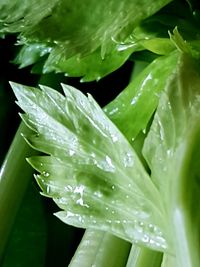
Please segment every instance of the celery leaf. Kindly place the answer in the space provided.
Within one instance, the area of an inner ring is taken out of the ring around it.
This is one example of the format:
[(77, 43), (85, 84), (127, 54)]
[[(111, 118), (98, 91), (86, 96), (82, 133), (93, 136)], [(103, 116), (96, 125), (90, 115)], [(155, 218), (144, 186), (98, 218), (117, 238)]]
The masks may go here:
[(141, 20), (146, 18), (153, 14), (164, 6), (170, 2), (170, 0), (158, 0), (154, 1), (138, 0), (131, 1), (127, 0), (122, 1), (116, 0), (109, 1), (103, 0), (97, 4), (96, 0), (87, 0), (83, 1), (77, 0), (52, 0), (47, 2), (46, 0), (34, 1), (4, 1), (0, 6), (1, 32), (21, 32), (23, 37), (28, 41), (32, 40), (45, 43), (56, 44), (57, 55), (64, 53), (70, 55), (74, 54), (94, 51), (97, 47), (102, 46), (102, 55), (108, 48), (113, 39), (126, 39), (132, 31), (134, 26), (138, 24)]
[(34, 132), (31, 136), (24, 136), (28, 143), (36, 149), (47, 154), (30, 158), (29, 162), (38, 172), (36, 179), (42, 190), (44, 195), (52, 198), (62, 210), (56, 214), (62, 221), (75, 226), (85, 228), (89, 227), (108, 231), (124, 239), (141, 244), (159, 250), (166, 250), (168, 246), (165, 234), (165, 223), (162, 205), (160, 201), (161, 197), (145, 170), (132, 147), (116, 127), (108, 118), (91, 96), (86, 97), (79, 91), (67, 85), (63, 85), (65, 96), (45, 86), (41, 86), (41, 90), (12, 83), (12, 87), (18, 100), (18, 105), (27, 113), (21, 117)]
[(198, 149), (200, 142), (200, 74), (196, 71), (198, 63), (193, 60), (184, 53), (178, 62), (177, 67), (162, 96), (149, 133), (145, 142), (144, 149), (144, 155), (150, 167), (152, 174), (152, 179), (157, 187), (162, 196), (167, 216), (165, 221), (168, 221), (168, 236), (177, 261), (177, 266), (200, 266), (199, 249), (200, 245), (199, 238), (199, 232), (200, 218), (199, 214), (200, 204), (199, 198), (200, 190), (200, 181), (199, 177), (200, 169), (199, 154)]
[[(74, 57), (73, 63), (80, 68), (85, 68), (93, 69), (87, 62), (90, 58), (81, 60), (81, 66), (76, 60), (81, 56), (87, 56), (94, 52), (96, 53), (92, 56), (92, 61), (97, 60), (97, 68), (96, 72), (92, 73), (92, 77), (85, 71), (79, 76), (86, 75), (85, 80), (97, 79), (111, 72), (123, 64), (131, 51), (127, 52), (121, 52), (116, 51), (117, 44), (123, 44), (130, 36), (134, 29), (141, 21), (155, 13), (170, 2), (172, 0), (158, 0), (154, 1), (138, 0), (131, 1), (127, 0), (122, 1), (118, 0), (103, 0), (97, 3), (96, 0), (86, 0), (82, 1), (78, 0), (52, 0), (48, 1), (44, 0), (37, 1), (33, 0), (29, 1), (24, 1), (16, 0), (12, 1), (4, 0), (0, 5), (0, 33), (4, 34), (16, 32), (20, 33), (19, 38), (19, 43), (26, 45), (22, 53), (33, 48), (38, 45), (39, 46), (39, 53), (43, 53), (40, 49), (43, 46), (46, 53), (46, 45), (50, 53), (49, 58), (45, 66), (46, 71), (53, 68), (59, 71), (65, 71), (70, 74), (69, 58)], [(31, 63), (26, 57), (20, 57), (26, 62), (20, 62), (22, 66)], [(106, 68), (107, 62), (114, 59), (114, 64)], [(111, 53), (110, 58), (108, 58), (106, 63), (101, 60)], [(101, 74), (101, 64), (105, 68)], [(38, 56), (33, 53), (34, 58)]]

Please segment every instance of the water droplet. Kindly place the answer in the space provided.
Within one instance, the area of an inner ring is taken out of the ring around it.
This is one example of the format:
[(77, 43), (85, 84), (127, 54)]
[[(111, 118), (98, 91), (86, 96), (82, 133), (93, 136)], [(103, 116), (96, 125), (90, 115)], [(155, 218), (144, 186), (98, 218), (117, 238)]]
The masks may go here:
[(148, 230), (152, 233), (156, 232), (155, 231), (155, 227), (156, 228), (153, 224), (149, 224), (148, 226)]
[(119, 52), (122, 51), (126, 50), (135, 46), (135, 44), (134, 43), (130, 43), (124, 44), (122, 43), (118, 45), (117, 48), (117, 49)]
[(137, 102), (139, 98), (138, 94), (137, 96), (133, 97), (131, 101), (131, 105), (135, 105)]
[(142, 130), (143, 134), (146, 134), (147, 130), (145, 129)]
[(44, 177), (49, 177), (50, 174), (47, 172), (43, 171), (42, 174)]
[(134, 163), (133, 156), (132, 154), (128, 152), (128, 154), (127, 152), (124, 156), (124, 166), (127, 167), (132, 167)]
[(71, 150), (69, 150), (69, 155), (72, 156), (75, 154), (75, 151)]
[(172, 152), (169, 148), (167, 151), (167, 156), (172, 156), (173, 153)]
[(92, 142), (95, 146), (97, 144), (96, 139), (92, 139)]
[(80, 216), (78, 216), (78, 218), (79, 222), (83, 223), (84, 221), (82, 217)]
[(115, 168), (110, 157), (108, 156), (106, 156), (106, 162), (107, 162), (109, 166), (111, 171), (115, 170)]
[(88, 207), (88, 205), (85, 205), (82, 198), (81, 198), (77, 200), (76, 203), (77, 205), (84, 206)]
[(64, 187), (64, 190), (67, 192), (72, 192), (73, 191), (73, 187), (69, 185), (68, 185)]
[(104, 195), (99, 191), (95, 191), (94, 194), (96, 196), (99, 198), (100, 198)]
[(118, 137), (115, 135), (111, 135), (112, 140), (114, 143), (118, 141)]
[(98, 82), (102, 77), (100, 75), (96, 77), (96, 81)]
[[(118, 112), (119, 108), (117, 107), (113, 108), (109, 113), (111, 115), (112, 115)], [(112, 138), (118, 138), (116, 136), (112, 136)], [(105, 113), (107, 110), (108, 109), (105, 109)], [(113, 142), (114, 142), (114, 141), (113, 140)]]

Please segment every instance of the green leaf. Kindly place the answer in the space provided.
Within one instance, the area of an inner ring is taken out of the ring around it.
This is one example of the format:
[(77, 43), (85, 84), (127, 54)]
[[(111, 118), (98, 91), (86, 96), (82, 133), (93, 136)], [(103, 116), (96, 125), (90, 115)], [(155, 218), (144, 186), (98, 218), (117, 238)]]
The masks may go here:
[(68, 59), (61, 57), (59, 61), (50, 55), (45, 64), (42, 72), (56, 71), (57, 72), (64, 72), (66, 76), (77, 77), (84, 77), (80, 80), (83, 82), (87, 82), (100, 79), (105, 76), (114, 71), (124, 64), (132, 53), (136, 51), (142, 50), (143, 48), (139, 43), (135, 43), (128, 48), (123, 51), (118, 51), (116, 44), (115, 49), (102, 60), (100, 49), (99, 48), (91, 54), (81, 57), (76, 55)]
[(182, 52), (190, 55), (195, 58), (199, 59), (200, 57), (200, 40), (197, 40), (189, 42), (185, 41), (178, 31), (177, 27), (173, 30), (173, 34), (170, 33), (170, 38), (171, 40), (177, 48), (178, 50)]
[(13, 62), (16, 64), (18, 64), (20, 68), (23, 68), (36, 63), (41, 60), (41, 58), (48, 54), (51, 50), (52, 49), (45, 44), (35, 43), (32, 44), (24, 45), (21, 49), (17, 56)]
[(174, 70), (177, 63), (178, 53), (175, 52), (170, 55), (165, 57), (160, 57), (156, 59), (150, 64), (128, 85), (126, 89), (110, 103), (104, 108), (105, 112), (109, 117), (126, 136), (129, 141), (133, 141), (140, 131), (145, 130), (148, 122), (153, 114), (158, 104), (160, 94), (164, 89), (166, 84)]
[(151, 128), (144, 145), (144, 155), (150, 167), (153, 181), (162, 195), (162, 201), (164, 204), (167, 215), (166, 220), (168, 220), (168, 235), (171, 240), (170, 242), (176, 256), (176, 266), (182, 266), (191, 267), (200, 265), (199, 250), (199, 230), (200, 220), (199, 211), (200, 205), (199, 196), (200, 192), (199, 179), (199, 157), (200, 159), (198, 150), (200, 139), (200, 78), (199, 74), (196, 70), (199, 66), (187, 55), (183, 54), (179, 61), (175, 72), (165, 91), (162, 95)]
[(26, 67), (30, 65), (34, 64), (43, 60), (43, 65), (40, 72), (44, 73), (48, 73), (53, 71), (58, 72), (63, 72), (66, 76), (75, 77), (84, 77), (80, 80), (83, 82), (87, 82), (100, 79), (105, 76), (114, 71), (124, 64), (132, 53), (132, 52), (139, 51), (145, 49), (140, 45), (141, 44), (137, 42), (130, 45), (130, 47), (124, 50), (120, 51), (120, 47), (114, 43), (113, 47), (113, 51), (109, 54), (102, 60), (101, 53), (100, 48), (99, 48), (90, 54), (84, 56), (76, 55), (68, 59), (62, 56), (59, 60), (51, 55), (51, 48), (44, 44), (35, 43), (31, 44), (24, 45), (21, 49), (19, 53), (14, 61), (15, 64), (19, 64), (20, 68)]
[(27, 31), (32, 27), (37, 24), (44, 18), (52, 13), (52, 10), (54, 6), (58, 3), (58, 0), (48, 0), (50, 1), (42, 0), (28, 0), (30, 1), (22, 0), (15, 0), (11, 1), (7, 0), (3, 0), (0, 4), (0, 31), (5, 33), (8, 32), (20, 32)]
[(141, 40), (140, 43), (144, 48), (150, 51), (159, 55), (167, 55), (171, 53), (174, 49), (174, 47), (170, 40), (167, 38), (153, 38), (151, 39)]
[(123, 41), (129, 37), (135, 26), (142, 20), (150, 16), (156, 12), (171, 1), (169, 0), (158, 0), (154, 1), (138, 0), (131, 1), (127, 0), (122, 1), (118, 0), (102, 0), (97, 4), (96, 0), (87, 0), (83, 1), (77, 0), (53, 0), (49, 1), (43, 0), (37, 1), (33, 0), (29, 1), (21, 1), (17, 0), (13, 1), (4, 0), (4, 3), (0, 5), (0, 11), (1, 32), (20, 32), (20, 43), (41, 43), (47, 44), (52, 47), (51, 56), (57, 61), (64, 57), (68, 58), (75, 55), (80, 55), (88, 54), (94, 51), (101, 46), (101, 56), (103, 57), (113, 49), (113, 43)]
[(40, 174), (36, 175), (36, 179), (42, 190), (44, 195), (52, 197), (62, 210), (56, 214), (63, 222), (79, 227), (90, 227), (108, 231), (131, 242), (137, 242), (161, 251), (167, 249), (167, 241), (163, 235), (165, 224), (162, 206), (159, 200), (161, 196), (153, 184), (133, 149), (125, 138), (107, 117), (91, 96), (86, 97), (82, 93), (67, 85), (63, 85), (65, 97), (52, 89), (42, 86), (40, 90), (16, 84), (11, 85), (17, 97), (19, 106), (27, 113), (23, 118), (27, 125), (34, 130), (35, 134), (27, 136), (26, 140), (36, 149), (49, 155), (34, 157), (28, 160), (31, 164)]

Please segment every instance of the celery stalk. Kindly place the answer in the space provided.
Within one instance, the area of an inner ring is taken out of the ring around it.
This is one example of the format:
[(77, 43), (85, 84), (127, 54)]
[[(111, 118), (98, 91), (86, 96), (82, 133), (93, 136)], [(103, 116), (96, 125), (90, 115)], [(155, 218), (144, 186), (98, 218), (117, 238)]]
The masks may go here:
[[(156, 252), (152, 250), (146, 248), (142, 248), (133, 244), (131, 249), (130, 253), (126, 267), (160, 267), (162, 260), (162, 253)], [(167, 267), (166, 265), (165, 267)]]
[(176, 258), (173, 256), (169, 254), (164, 253), (163, 257), (163, 261), (162, 262), (161, 267), (176, 267), (176, 261), (175, 263)]
[(1, 261), (5, 246), (19, 207), (31, 177), (32, 177), (32, 169), (27, 163), (25, 159), (28, 155), (33, 154), (32, 149), (28, 146), (24, 140), (21, 135), (22, 132), (27, 134), (30, 130), (22, 123), (21, 123), (8, 152), (0, 171), (0, 200), (1, 198), (0, 207), (0, 216), (1, 220), (0, 227), (0, 261)]
[(130, 243), (129, 243), (110, 234), (105, 232), (91, 229), (87, 229), (79, 246), (69, 266), (70, 267), (76, 267), (80, 266), (80, 261), (82, 267), (94, 266), (97, 267), (104, 267), (109, 263), (109, 267), (114, 267), (116, 266), (121, 267), (125, 266), (128, 256), (130, 248)]

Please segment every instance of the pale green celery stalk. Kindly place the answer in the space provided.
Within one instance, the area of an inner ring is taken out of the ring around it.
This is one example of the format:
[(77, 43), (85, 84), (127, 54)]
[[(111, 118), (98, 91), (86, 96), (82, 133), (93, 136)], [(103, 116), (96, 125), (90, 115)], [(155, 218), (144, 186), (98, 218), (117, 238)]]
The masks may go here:
[(80, 261), (82, 266), (83, 267), (92, 266), (94, 260), (98, 251), (100, 245), (102, 241), (104, 236), (104, 232), (92, 229), (87, 229), (84, 234), (82, 239), (72, 259), (69, 265), (69, 267), (73, 267), (80, 266)]
[(104, 108), (106, 114), (117, 126), (121, 132), (126, 133), (126, 137), (131, 144), (140, 131), (145, 129), (155, 110), (158, 104), (159, 97), (166, 84), (167, 81), (177, 64), (178, 53), (176, 51), (168, 56), (163, 56), (156, 59), (145, 68), (141, 72), (142, 65), (138, 66), (138, 70), (136, 72), (134, 80), (111, 102)]
[(99, 250), (96, 258), (94, 262), (94, 266), (101, 267), (101, 266), (105, 266), (109, 261), (109, 266), (112, 267), (118, 266), (119, 267), (124, 266), (127, 261), (129, 252), (131, 247), (130, 243), (127, 242), (112, 235), (106, 232), (99, 248)]
[(5, 159), (0, 171), (0, 216), (1, 220), (0, 225), (0, 262), (1, 262), (3, 255), (4, 250), (16, 215), (21, 202), (33, 173), (32, 169), (27, 163), (25, 159), (26, 157), (31, 155), (33, 150), (27, 144), (24, 140), (21, 135), (22, 132), (28, 134), (30, 130), (22, 123), (21, 123), (8, 152)]
[(69, 266), (70, 267), (79, 267), (81, 262), (81, 267), (89, 267), (87, 266), (102, 267), (107, 266), (108, 262), (110, 267), (121, 267), (125, 266), (130, 248), (131, 244), (108, 233), (96, 230), (91, 229), (87, 229), (81, 242)]
[(167, 231), (172, 254), (175, 255), (175, 267), (195, 267), (200, 266), (200, 257), (199, 253), (200, 243), (199, 235), (200, 231), (200, 216), (199, 212), (200, 208), (200, 198), (199, 174), (200, 158), (199, 154), (200, 140), (200, 88), (199, 63), (186, 54), (183, 54), (177, 63), (176, 70), (170, 82), (166, 87), (165, 93), (161, 96), (159, 105), (155, 114), (154, 119), (144, 145), (143, 153), (151, 169), (151, 175), (154, 182), (162, 195), (162, 200), (165, 206), (167, 216), (166, 220), (168, 227)]
[[(158, 267), (161, 265), (162, 259), (162, 253), (156, 252), (152, 250), (146, 248), (142, 248), (135, 245), (132, 245), (132, 246), (126, 267)], [(165, 267), (167, 267), (166, 265)]]
[(163, 260), (161, 266), (162, 267), (176, 267), (176, 261), (175, 257), (166, 253), (165, 252), (163, 256)]

